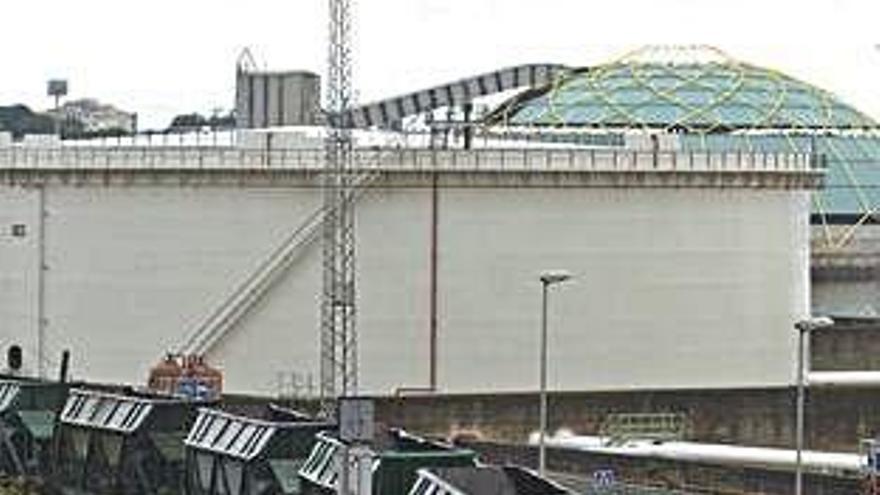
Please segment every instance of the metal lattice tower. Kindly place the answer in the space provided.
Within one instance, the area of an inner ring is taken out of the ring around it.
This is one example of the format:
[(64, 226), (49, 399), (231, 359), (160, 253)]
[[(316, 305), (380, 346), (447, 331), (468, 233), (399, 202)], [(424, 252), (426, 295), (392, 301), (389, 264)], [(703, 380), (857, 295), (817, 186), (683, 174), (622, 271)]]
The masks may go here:
[(356, 394), (358, 373), (355, 292), (355, 239), (353, 202), (352, 139), (350, 124), (338, 117), (352, 105), (352, 81), (351, 0), (329, 0), (329, 41), (327, 87), (328, 132), (325, 144), (326, 160), (323, 179), (325, 218), (323, 236), (323, 286), (321, 302), (320, 355), (320, 391), (322, 415), (329, 416), (333, 415), (337, 396)]

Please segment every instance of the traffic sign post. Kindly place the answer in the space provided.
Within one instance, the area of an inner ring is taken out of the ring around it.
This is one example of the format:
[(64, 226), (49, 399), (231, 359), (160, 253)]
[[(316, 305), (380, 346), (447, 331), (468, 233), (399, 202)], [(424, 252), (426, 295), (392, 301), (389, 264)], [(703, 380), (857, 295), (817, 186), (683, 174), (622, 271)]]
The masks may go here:
[(860, 443), (860, 451), (862, 458), (861, 467), (863, 478), (864, 488), (863, 493), (870, 495), (880, 493), (880, 487), (878, 483), (878, 473), (880, 473), (880, 442), (876, 439), (863, 439)]
[[(375, 405), (373, 399), (360, 397), (341, 397), (338, 404), (337, 413), (339, 432), (339, 437), (342, 443), (340, 479), (337, 487), (339, 495), (369, 495), (371, 491), (371, 469), (372, 465), (371, 452), (365, 445), (373, 440), (375, 436)], [(353, 484), (350, 478), (353, 470), (355, 479)]]
[(338, 420), (340, 440), (347, 442), (359, 443), (373, 441), (375, 434), (375, 410), (374, 401), (368, 398), (354, 397), (343, 397), (339, 399), (338, 416)]

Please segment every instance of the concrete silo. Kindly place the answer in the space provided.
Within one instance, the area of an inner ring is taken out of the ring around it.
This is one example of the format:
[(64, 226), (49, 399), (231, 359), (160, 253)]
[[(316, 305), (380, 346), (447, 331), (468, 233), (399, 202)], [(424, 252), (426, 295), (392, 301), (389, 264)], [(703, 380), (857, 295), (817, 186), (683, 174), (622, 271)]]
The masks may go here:
[[(822, 92), (773, 72), (729, 60), (713, 52), (711, 57), (659, 63), (643, 56), (571, 72), (555, 65), (506, 70), (365, 107), (353, 123), (398, 120), (406, 113), (521, 84), (536, 86), (499, 106), (470, 138), (473, 149), (432, 149), (415, 146), (361, 146), (355, 149), (360, 360), (362, 391), (380, 393), (426, 385), (434, 369), (440, 392), (521, 391), (536, 387), (540, 307), (539, 272), (562, 267), (576, 274), (576, 280), (553, 294), (550, 326), (551, 388), (558, 390), (703, 387), (716, 388), (785, 385), (792, 382), (794, 339), (791, 323), (810, 312), (809, 257), (811, 194), (822, 185), (825, 154), (793, 127), (818, 115), (801, 101)], [(62, 348), (72, 348), (77, 376), (102, 381), (144, 382), (149, 367), (170, 350), (205, 355), (212, 366), (222, 367), (228, 391), (277, 392), (283, 381), (317, 379), (321, 258), (317, 240), (325, 214), (320, 187), (324, 153), (317, 140), (284, 138), (292, 146), (122, 147), (0, 148), (0, 288), (0, 342), (22, 344), (30, 371), (38, 369), (35, 356), (48, 363)], [(840, 123), (862, 118), (856, 110), (835, 102)], [(263, 101), (284, 84), (261, 94), (239, 92), (240, 102)], [(252, 126), (268, 123), (267, 114), (244, 108)], [(240, 88), (269, 82), (240, 73)], [(782, 99), (768, 80), (791, 85)]]

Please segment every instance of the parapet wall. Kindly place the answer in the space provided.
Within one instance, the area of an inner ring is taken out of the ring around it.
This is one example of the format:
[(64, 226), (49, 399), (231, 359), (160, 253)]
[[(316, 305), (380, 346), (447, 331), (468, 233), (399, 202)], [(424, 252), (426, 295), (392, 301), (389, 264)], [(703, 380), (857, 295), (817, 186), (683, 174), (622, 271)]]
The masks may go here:
[[(580, 149), (492, 148), (469, 150), (401, 148), (359, 148), (352, 151), (350, 170), (357, 172), (379, 171), (388, 172), (463, 172), (491, 171), (496, 172), (651, 172), (771, 173), (777, 175), (806, 174), (815, 179), (822, 176), (821, 164), (817, 156), (806, 153), (722, 152), (690, 152), (601, 149)], [(323, 149), (279, 149), (196, 146), (158, 147), (107, 147), (68, 146), (50, 148), (0, 147), (0, 171), (22, 170), (165, 171), (320, 171), (324, 169), (326, 153)]]

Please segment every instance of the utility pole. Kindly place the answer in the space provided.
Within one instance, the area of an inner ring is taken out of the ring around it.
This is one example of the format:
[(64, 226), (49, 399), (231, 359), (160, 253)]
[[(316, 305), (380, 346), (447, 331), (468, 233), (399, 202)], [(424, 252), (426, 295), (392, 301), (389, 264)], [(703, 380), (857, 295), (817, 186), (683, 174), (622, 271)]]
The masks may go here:
[(796, 382), (797, 391), (796, 402), (796, 427), (795, 438), (796, 446), (795, 495), (803, 495), (803, 470), (802, 455), (804, 447), (804, 427), (805, 405), (806, 374), (809, 367), (809, 340), (812, 332), (833, 326), (834, 322), (831, 318), (821, 316), (800, 320), (795, 323), (794, 327), (798, 335), (797, 345)]
[(543, 477), (546, 472), (546, 448), (545, 437), (548, 426), (547, 366), (547, 335), (548, 291), (550, 286), (568, 281), (573, 277), (569, 272), (559, 270), (541, 272), (540, 279), (542, 291), (540, 349), (539, 362), (539, 396), (540, 400), (539, 407), (539, 475)]
[(353, 196), (354, 171), (352, 165), (353, 142), (350, 123), (343, 117), (352, 104), (352, 25), (351, 0), (329, 0), (329, 40), (326, 102), (328, 115), (325, 145), (326, 158), (323, 177), (324, 211), (325, 217), (323, 232), (323, 270), (320, 331), (320, 387), (321, 413), (326, 418), (335, 418), (337, 397), (357, 394), (358, 369), (357, 356), (355, 269), (355, 242)]

